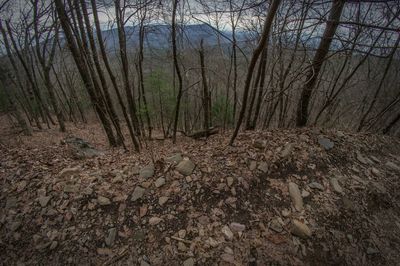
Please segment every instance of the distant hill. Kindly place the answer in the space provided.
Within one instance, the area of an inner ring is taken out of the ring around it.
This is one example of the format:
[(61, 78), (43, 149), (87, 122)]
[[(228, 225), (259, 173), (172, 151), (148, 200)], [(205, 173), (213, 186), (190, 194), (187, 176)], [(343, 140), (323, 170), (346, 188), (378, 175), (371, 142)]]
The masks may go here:
[[(210, 26), (206, 24), (195, 24), (193, 25), (186, 25), (179, 27), (178, 33), (178, 44), (186, 48), (192, 46), (197, 47), (202, 39), (203, 39), (205, 45), (210, 46), (214, 46), (218, 44), (218, 32)], [(150, 47), (158, 49), (163, 49), (171, 47), (171, 25), (155, 24), (145, 26), (145, 41), (144, 43), (145, 47)], [(104, 30), (102, 33), (107, 49), (113, 50), (119, 46), (118, 33), (117, 29)], [(139, 45), (139, 26), (127, 26), (125, 28), (127, 39), (127, 47), (128, 49)], [(230, 43), (228, 39), (220, 36), (220, 41), (222, 45)], [(221, 31), (224, 35), (230, 38), (231, 33), (228, 31)], [(238, 34), (239, 41), (244, 38), (244, 34)]]

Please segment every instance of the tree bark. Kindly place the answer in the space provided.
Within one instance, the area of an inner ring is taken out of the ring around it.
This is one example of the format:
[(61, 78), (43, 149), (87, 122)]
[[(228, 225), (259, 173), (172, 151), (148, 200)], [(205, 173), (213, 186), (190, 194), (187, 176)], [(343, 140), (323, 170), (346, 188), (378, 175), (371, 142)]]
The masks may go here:
[(306, 77), (306, 82), (302, 90), (301, 96), (298, 104), (297, 111), (296, 125), (299, 127), (303, 127), (306, 126), (308, 119), (308, 108), (311, 97), (317, 80), (324, 60), (328, 53), (329, 53), (329, 49), (338, 26), (342, 11), (344, 6), (345, 0), (333, 0), (332, 5), (330, 13), (323, 36), (315, 55), (310, 69)]
[(261, 53), (265, 47), (274, 18), (278, 8), (282, 0), (273, 0), (270, 7), (267, 18), (265, 20), (260, 40), (256, 48), (253, 53), (247, 72), (245, 83), (241, 110), (238, 119), (238, 121), (233, 134), (229, 143), (229, 145), (233, 145), (235, 138), (236, 138), (244, 118), (245, 113), (246, 109), (249, 90), (253, 74), (254, 69), (258, 59)]

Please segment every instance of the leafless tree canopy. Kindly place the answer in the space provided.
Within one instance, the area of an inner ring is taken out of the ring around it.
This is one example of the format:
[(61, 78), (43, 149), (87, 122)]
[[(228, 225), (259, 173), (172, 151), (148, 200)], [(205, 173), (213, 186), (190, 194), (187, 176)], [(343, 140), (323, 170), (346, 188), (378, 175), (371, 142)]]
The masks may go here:
[(177, 141), (177, 131), (188, 135), (201, 131), (205, 136), (217, 126), (222, 130), (232, 130), (231, 146), (240, 130), (313, 126), (330, 127), (395, 135), (400, 135), (400, 52), (400, 1), (302, 0), (178, 0), (168, 1), (146, 0), (36, 0), (18, 1), (2, 0), (0, 4), (1, 60), (0, 105), (1, 111), (10, 114), (26, 135), (33, 131), (57, 126), (61, 132), (68, 130), (68, 123), (86, 123), (95, 119), (101, 123), (110, 145), (126, 147), (131, 143), (136, 151), (140, 151), (144, 140), (158, 132)]

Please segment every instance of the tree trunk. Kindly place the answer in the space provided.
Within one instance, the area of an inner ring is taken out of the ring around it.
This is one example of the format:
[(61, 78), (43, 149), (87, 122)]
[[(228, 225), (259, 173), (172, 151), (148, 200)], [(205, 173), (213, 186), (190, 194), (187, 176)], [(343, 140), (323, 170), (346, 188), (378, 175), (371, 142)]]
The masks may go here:
[(172, 17), (172, 40), (173, 60), (174, 66), (178, 79), (178, 90), (176, 102), (174, 119), (173, 130), (173, 138), (172, 136), (173, 143), (176, 143), (176, 136), (179, 117), (180, 107), (181, 100), (183, 92), (183, 83), (180, 68), (178, 62), (177, 46), (176, 41), (176, 17), (177, 7), (179, 0), (174, 0), (173, 4)]
[(200, 60), (201, 72), (203, 87), (203, 95), (202, 99), (203, 101), (204, 121), (203, 128), (204, 130), (208, 130), (211, 125), (210, 122), (209, 102), (210, 100), (209, 96), (209, 92), (206, 75), (205, 70), (205, 62), (204, 55), (203, 38), (200, 43), (200, 47), (199, 54)]
[(311, 66), (309, 72), (306, 77), (306, 82), (302, 90), (301, 97), (297, 107), (297, 111), (296, 126), (301, 127), (306, 126), (308, 119), (308, 108), (310, 100), (324, 60), (327, 55), (338, 25), (338, 22), (341, 16), (345, 0), (333, 0), (332, 5), (328, 21), (321, 41), (315, 55)]
[(241, 110), (238, 119), (238, 121), (233, 134), (229, 143), (229, 145), (233, 145), (235, 138), (236, 138), (244, 118), (245, 113), (247, 104), (248, 95), (254, 69), (258, 59), (261, 53), (265, 47), (274, 18), (278, 8), (282, 0), (273, 0), (270, 7), (267, 17), (264, 24), (261, 37), (259, 43), (254, 51), (248, 68), (245, 82), (244, 91)]

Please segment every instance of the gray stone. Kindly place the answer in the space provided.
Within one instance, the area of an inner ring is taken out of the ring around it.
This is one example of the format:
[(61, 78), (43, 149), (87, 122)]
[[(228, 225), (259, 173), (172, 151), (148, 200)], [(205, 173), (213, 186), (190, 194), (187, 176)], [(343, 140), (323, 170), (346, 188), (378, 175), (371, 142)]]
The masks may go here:
[(188, 175), (192, 174), (193, 171), (195, 167), (195, 165), (192, 161), (188, 160), (183, 160), (176, 166), (176, 170), (183, 175), (187, 176)]
[(143, 241), (146, 237), (146, 236), (145, 232), (141, 230), (137, 230), (133, 235), (133, 239), (137, 241)]
[(267, 146), (266, 145), (265, 141), (257, 140), (255, 140), (253, 144), (254, 147), (258, 149), (263, 149)]
[(73, 175), (79, 174), (81, 172), (81, 168), (77, 167), (72, 167), (74, 168), (64, 168), (59, 174), (60, 178), (67, 178)]
[(42, 207), (46, 207), (51, 198), (50, 196), (42, 196), (38, 198), (38, 201), (41, 206)]
[(221, 230), (221, 231), (227, 240), (231, 241), (232, 239), (233, 241), (234, 236), (232, 232), (229, 227), (225, 225)]
[(311, 231), (307, 225), (297, 220), (293, 220), (292, 223), (292, 228), (291, 233), (294, 235), (304, 239), (308, 238), (312, 236), (312, 232)]
[(101, 155), (104, 153), (96, 149), (88, 142), (80, 138), (74, 137), (69, 137), (65, 139), (64, 138), (64, 142), (71, 146), (74, 150), (75, 156), (78, 158), (90, 158)]
[(150, 264), (144, 260), (141, 260), (140, 262), (140, 266), (150, 266)]
[(245, 225), (239, 223), (233, 222), (230, 224), (230, 228), (232, 231), (239, 232), (243, 232), (245, 229), (246, 228)]
[(334, 142), (333, 142), (329, 139), (328, 138), (320, 137), (319, 139), (318, 137), (318, 142), (325, 150), (329, 150), (333, 148), (334, 146)]
[(195, 264), (195, 260), (193, 258), (189, 258), (183, 262), (183, 266), (194, 266)]
[(257, 162), (252, 160), (251, 162), (250, 160), (249, 168), (252, 172), (253, 171), (257, 168)]
[(162, 206), (168, 201), (169, 197), (163, 196), (159, 198), (159, 205)]
[(274, 231), (278, 233), (281, 233), (283, 230), (283, 228), (281, 224), (278, 220), (279, 219), (273, 219), (270, 223), (269, 228)]
[(17, 202), (18, 202), (17, 198), (13, 197), (9, 197), (8, 199), (7, 197), (6, 205), (6, 209), (15, 208), (17, 206)]
[(75, 185), (65, 185), (64, 188), (64, 192), (69, 193), (76, 193), (78, 191), (78, 187)]
[(309, 187), (313, 189), (318, 189), (322, 191), (324, 191), (324, 186), (321, 184), (317, 182), (313, 182), (307, 185), (309, 186)]
[(178, 153), (173, 155), (172, 156), (165, 159), (166, 162), (173, 163), (178, 163), (182, 161), (183, 159), (182, 155), (180, 154), (182, 153)]
[(161, 177), (159, 178), (155, 181), (155, 186), (158, 188), (164, 185), (166, 182), (165, 178)]
[(258, 170), (262, 171), (263, 173), (267, 173), (268, 171), (268, 164), (264, 162), (261, 162), (258, 166)]
[(105, 241), (106, 245), (110, 247), (113, 246), (114, 243), (116, 238), (117, 233), (117, 229), (116, 228), (112, 228), (110, 229), (109, 229), (107, 237), (106, 236)]
[(301, 193), (301, 196), (304, 198), (306, 198), (310, 196), (310, 192), (307, 191), (303, 189)]
[(374, 167), (371, 168), (371, 173), (375, 176), (379, 177), (380, 173), (380, 171)]
[(337, 131), (336, 134), (337, 137), (341, 138), (345, 137), (345, 134), (341, 131)]
[(102, 196), (98, 196), (97, 200), (99, 204), (99, 205), (103, 206), (110, 205), (111, 203), (110, 199), (107, 198)]
[(294, 144), (292, 143), (288, 143), (290, 144), (286, 144), (280, 154), (281, 157), (284, 158), (288, 157), (292, 152), (294, 148)]
[(50, 247), (49, 248), (50, 250), (54, 250), (58, 245), (58, 242), (56, 241), (52, 241)]
[(289, 193), (292, 200), (294, 206), (297, 211), (302, 211), (303, 209), (303, 200), (299, 189), (297, 184), (293, 183), (294, 182), (289, 182), (288, 186), (289, 190)]
[(227, 176), (227, 184), (230, 188), (232, 186), (234, 181), (233, 177), (229, 176), (228, 178)]
[(134, 201), (135, 201), (143, 197), (145, 190), (145, 189), (139, 186), (137, 186), (134, 190), (132, 194), (131, 200)]
[(370, 255), (378, 254), (381, 252), (377, 249), (372, 247), (368, 247), (366, 251), (367, 254)]
[(343, 193), (343, 190), (338, 181), (337, 178), (331, 178), (330, 181), (330, 183), (333, 188), (335, 192), (339, 193)]
[(154, 174), (154, 165), (152, 164), (150, 164), (144, 167), (140, 170), (139, 175), (142, 178), (151, 178)]
[(388, 162), (387, 161), (386, 166), (392, 169), (392, 170), (399, 171), (400, 173), (400, 166), (399, 166), (396, 164), (392, 162)]

